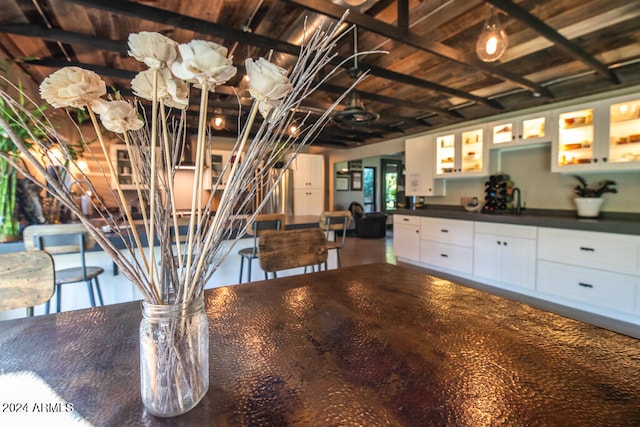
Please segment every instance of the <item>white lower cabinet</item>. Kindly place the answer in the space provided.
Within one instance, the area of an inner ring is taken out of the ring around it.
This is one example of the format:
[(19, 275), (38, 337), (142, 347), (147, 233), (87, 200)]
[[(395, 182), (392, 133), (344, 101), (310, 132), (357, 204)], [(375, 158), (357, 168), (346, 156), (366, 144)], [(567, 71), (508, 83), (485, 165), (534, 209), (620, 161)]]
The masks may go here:
[(420, 251), (420, 262), (455, 273), (461, 273), (467, 275), (472, 274), (473, 264), (473, 236), (474, 222), (470, 221), (435, 218), (421, 218), (420, 227), (421, 232)]
[(435, 266), (449, 271), (470, 274), (472, 273), (472, 260), (473, 254), (471, 248), (428, 241), (421, 241), (420, 248), (420, 261), (431, 266)]
[(395, 256), (402, 260), (418, 263), (420, 259), (420, 218), (415, 216), (393, 215), (393, 248)]
[(294, 213), (301, 216), (308, 215), (315, 215), (320, 216), (324, 209), (322, 189), (294, 189)]
[(637, 312), (636, 301), (636, 294), (640, 281), (640, 277), (552, 262), (546, 261), (540, 261), (538, 265), (538, 291), (564, 299), (597, 306), (611, 310), (633, 313)]
[(573, 301), (622, 312), (640, 313), (640, 237), (621, 234), (540, 228), (538, 243), (538, 268), (537, 291), (565, 299), (569, 304)]
[(536, 227), (476, 222), (475, 227), (473, 265), (473, 276), (502, 284), (535, 290), (536, 256), (536, 241), (537, 231)]

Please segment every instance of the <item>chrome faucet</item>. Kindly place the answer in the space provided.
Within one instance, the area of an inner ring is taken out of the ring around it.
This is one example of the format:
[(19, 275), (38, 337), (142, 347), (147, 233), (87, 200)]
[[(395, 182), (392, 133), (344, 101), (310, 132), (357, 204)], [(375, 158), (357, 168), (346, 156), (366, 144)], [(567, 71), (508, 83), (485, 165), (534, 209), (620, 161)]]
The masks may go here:
[[(512, 193), (514, 200), (515, 205), (514, 212), (517, 216), (521, 214), (521, 190), (517, 187), (512, 188)], [(517, 193), (517, 201), (515, 200), (516, 196)]]

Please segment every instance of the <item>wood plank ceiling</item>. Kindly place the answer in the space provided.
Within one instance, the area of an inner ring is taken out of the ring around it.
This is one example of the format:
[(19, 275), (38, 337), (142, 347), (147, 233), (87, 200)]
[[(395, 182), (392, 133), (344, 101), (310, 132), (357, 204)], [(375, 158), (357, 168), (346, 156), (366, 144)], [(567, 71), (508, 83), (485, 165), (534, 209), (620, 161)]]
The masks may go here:
[[(381, 116), (371, 124), (349, 127), (329, 124), (315, 143), (320, 146), (345, 148), (371, 143), (487, 116), (640, 84), (640, 0), (398, 0), (366, 0), (363, 6), (352, 9), (347, 21), (358, 26), (358, 50), (382, 49), (389, 53), (366, 56), (360, 62), (360, 69), (370, 70), (371, 76), (359, 86), (358, 93), (366, 109)], [(130, 95), (130, 79), (143, 67), (127, 54), (127, 38), (131, 32), (158, 31), (179, 42), (195, 39), (211, 40), (226, 46), (232, 51), (236, 65), (242, 66), (244, 58), (264, 56), (273, 48), (275, 60), (285, 67), (293, 61), (299, 46), (305, 17), (309, 26), (333, 22), (344, 13), (346, 0), (140, 0), (1, 0), (3, 11), (0, 20), (0, 56), (16, 60), (37, 85), (50, 73), (65, 65), (77, 65), (97, 71), (112, 86)], [(475, 56), (475, 43), (492, 5), (502, 11), (500, 18), (509, 38), (509, 47), (498, 63), (484, 63)], [(210, 109), (226, 114), (226, 128), (213, 135), (235, 136), (239, 102), (230, 87), (239, 85), (239, 77), (211, 98)], [(351, 77), (346, 69), (333, 78), (306, 106), (306, 111), (316, 112), (326, 108), (350, 83)], [(352, 50), (351, 39), (346, 37), (338, 52), (345, 58)], [(197, 116), (195, 104), (191, 115)]]

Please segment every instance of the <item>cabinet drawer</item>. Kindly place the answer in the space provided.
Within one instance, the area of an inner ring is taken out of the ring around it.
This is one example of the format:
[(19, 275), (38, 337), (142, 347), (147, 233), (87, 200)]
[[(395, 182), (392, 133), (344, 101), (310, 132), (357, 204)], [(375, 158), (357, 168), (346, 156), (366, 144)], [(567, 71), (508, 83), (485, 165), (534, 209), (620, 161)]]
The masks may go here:
[(418, 226), (420, 225), (420, 217), (416, 216), (398, 215), (393, 215), (393, 223), (396, 224), (404, 224)]
[(438, 218), (421, 218), (421, 239), (437, 242), (457, 245), (461, 246), (472, 247), (473, 243), (473, 237), (474, 223), (471, 221), (442, 219)]
[(485, 222), (475, 222), (475, 232), (480, 233), (503, 236), (533, 239), (537, 238), (537, 228), (532, 226), (526, 226), (506, 224), (501, 224)]
[(640, 277), (577, 267), (539, 260), (538, 270), (537, 290), (548, 294), (618, 311), (633, 312), (637, 311), (636, 302), (636, 293), (640, 284)]
[(454, 271), (470, 274), (472, 273), (473, 257), (472, 248), (444, 244), (428, 241), (422, 241), (420, 247), (420, 262)]
[(553, 261), (587, 267), (606, 269), (629, 274), (640, 274), (639, 259), (640, 241), (638, 237), (610, 233), (590, 232), (540, 228), (538, 242), (538, 258)]

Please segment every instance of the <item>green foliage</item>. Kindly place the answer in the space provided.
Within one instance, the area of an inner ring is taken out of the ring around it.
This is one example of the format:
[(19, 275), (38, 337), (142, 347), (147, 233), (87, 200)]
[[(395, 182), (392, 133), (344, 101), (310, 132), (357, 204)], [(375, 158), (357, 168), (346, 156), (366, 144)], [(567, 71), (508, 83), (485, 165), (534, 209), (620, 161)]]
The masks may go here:
[(617, 189), (612, 187), (612, 186), (616, 185), (616, 182), (611, 180), (606, 180), (596, 183), (595, 187), (590, 187), (587, 182), (585, 178), (577, 175), (573, 175), (580, 183), (574, 187), (574, 193), (580, 197), (592, 198), (596, 198), (600, 197), (605, 193), (617, 193)]
[[(31, 138), (44, 136), (43, 130), (35, 126), (31, 126), (33, 118), (41, 118), (46, 106), (31, 108), (24, 95), (20, 81), (17, 85), (19, 91), (19, 95), (16, 100), (18, 105), (8, 105), (5, 100), (0, 98), (0, 116), (6, 121), (13, 132), (29, 147)], [(17, 179), (17, 174), (7, 158), (0, 157), (0, 237), (7, 238), (18, 236), (19, 232), (19, 226), (15, 214)], [(14, 161), (18, 160), (20, 156), (19, 151), (4, 128), (0, 126), (0, 152)], [(8, 75), (11, 63), (5, 62), (0, 67), (4, 74)]]

